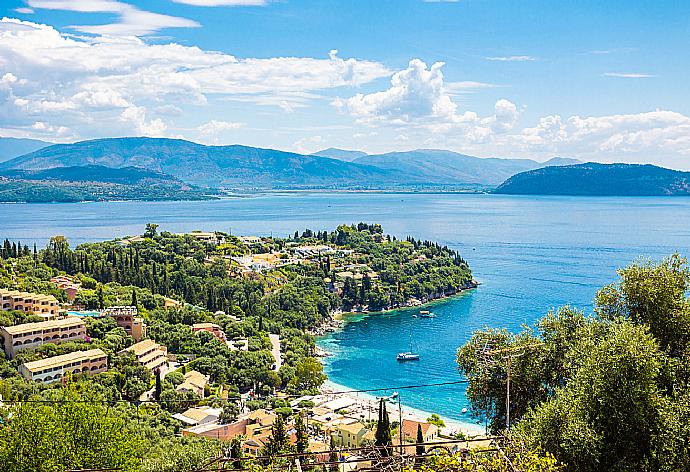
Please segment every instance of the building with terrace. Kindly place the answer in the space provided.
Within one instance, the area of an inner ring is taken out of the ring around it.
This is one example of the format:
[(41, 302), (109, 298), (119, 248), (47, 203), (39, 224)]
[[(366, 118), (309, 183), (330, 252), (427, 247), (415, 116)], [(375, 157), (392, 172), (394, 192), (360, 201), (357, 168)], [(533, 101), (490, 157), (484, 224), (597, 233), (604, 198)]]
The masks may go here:
[(154, 340), (148, 339), (137, 343), (119, 352), (120, 354), (128, 352), (132, 352), (140, 363), (149, 369), (154, 373), (158, 371), (162, 372), (166, 370), (168, 365), (167, 351), (167, 347), (157, 344)]
[(28, 380), (48, 383), (61, 380), (66, 373), (77, 374), (86, 373), (84, 374), (92, 375), (103, 372), (107, 370), (107, 355), (100, 349), (92, 349), (85, 351), (79, 351), (26, 363), (19, 366), (19, 373)]
[(137, 341), (139, 341), (146, 337), (146, 325), (142, 317), (138, 317), (138, 309), (134, 306), (111, 306), (101, 312), (101, 316), (106, 317), (111, 317), (116, 321), (117, 325), (123, 328), (127, 334), (132, 336)]
[(205, 322), (203, 323), (196, 323), (192, 325), (192, 331), (195, 332), (206, 331), (212, 333), (215, 337), (224, 342), (226, 341), (226, 336), (224, 332), (219, 325), (212, 323)]
[(69, 276), (63, 275), (51, 277), (50, 282), (56, 285), (57, 287), (65, 292), (69, 300), (74, 300), (77, 294), (81, 289), (81, 284), (75, 283), (73, 278)]
[(15, 310), (27, 313), (31, 312), (47, 319), (51, 319), (57, 317), (61, 312), (60, 304), (54, 296), (24, 292), (14, 290), (0, 289), (0, 306), (3, 311)]
[(61, 319), (3, 327), (0, 327), (0, 335), (2, 338), (4, 352), (8, 358), (13, 358), (18, 351), (26, 349), (34, 349), (44, 344), (49, 343), (57, 344), (68, 341), (81, 340), (86, 340), (86, 327), (84, 322), (81, 318), (73, 316), (69, 316)]

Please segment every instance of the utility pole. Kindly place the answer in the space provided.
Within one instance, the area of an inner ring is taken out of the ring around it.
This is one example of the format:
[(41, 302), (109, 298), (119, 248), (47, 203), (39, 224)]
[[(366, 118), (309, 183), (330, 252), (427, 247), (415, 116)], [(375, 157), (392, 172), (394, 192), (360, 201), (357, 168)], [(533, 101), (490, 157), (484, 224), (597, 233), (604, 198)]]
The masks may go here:
[(398, 399), (399, 419), (399, 433), (400, 455), (404, 455), (403, 444), (403, 423), (401, 406), (401, 402), (400, 395), (398, 395)]
[(488, 340), (479, 354), (483, 359), (485, 366), (493, 365), (496, 361), (494, 356), (499, 355), (501, 359), (506, 361), (506, 431), (510, 430), (510, 395), (511, 381), (512, 359), (523, 356), (528, 351), (544, 344), (539, 342), (518, 346), (501, 349), (492, 350)]

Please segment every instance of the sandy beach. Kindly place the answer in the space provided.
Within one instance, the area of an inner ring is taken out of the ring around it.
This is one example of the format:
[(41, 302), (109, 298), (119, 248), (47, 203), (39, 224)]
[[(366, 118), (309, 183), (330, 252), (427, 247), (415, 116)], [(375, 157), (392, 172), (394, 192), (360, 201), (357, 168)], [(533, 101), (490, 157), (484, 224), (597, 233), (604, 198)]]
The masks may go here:
[[(348, 417), (358, 416), (364, 420), (376, 420), (378, 412), (378, 398), (374, 395), (367, 393), (333, 393), (336, 392), (347, 392), (353, 389), (328, 381), (321, 387), (321, 393), (334, 399), (346, 397), (351, 401), (353, 406), (348, 408)], [(431, 416), (430, 412), (410, 407), (401, 402), (399, 410), (397, 401), (388, 403), (388, 411), (392, 421), (399, 421), (401, 415), (403, 420), (406, 419), (420, 422), (424, 422)], [(458, 432), (461, 432), (469, 436), (479, 436), (485, 433), (483, 426), (471, 423), (467, 423), (440, 416), (446, 427), (442, 429), (442, 433), (448, 436), (452, 436)]]

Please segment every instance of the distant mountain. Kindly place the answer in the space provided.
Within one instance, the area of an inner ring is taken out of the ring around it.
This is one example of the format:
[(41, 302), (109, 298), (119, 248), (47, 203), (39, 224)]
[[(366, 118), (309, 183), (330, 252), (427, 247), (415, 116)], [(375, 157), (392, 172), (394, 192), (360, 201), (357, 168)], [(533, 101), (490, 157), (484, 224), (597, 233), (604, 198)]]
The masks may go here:
[(137, 184), (148, 181), (182, 182), (172, 176), (136, 167), (113, 168), (97, 165), (60, 167), (38, 170), (28, 170), (12, 169), (0, 171), (0, 175), (8, 178), (28, 180), (54, 180), (74, 182), (101, 182), (127, 184)]
[(540, 164), (542, 167), (557, 166), (564, 166), (582, 164), (583, 162), (579, 160), (571, 158), (559, 157), (554, 157)]
[(10, 169), (39, 170), (63, 167), (94, 165), (117, 168), (126, 167), (137, 167), (174, 176), (179, 179), (196, 185), (253, 188), (348, 187), (353, 186), (384, 186), (392, 180), (405, 181), (397, 170), (392, 172), (370, 166), (346, 162), (318, 156), (308, 156), (275, 150), (236, 145), (228, 146), (206, 146), (183, 140), (182, 139), (143, 138), (110, 138), (67, 144), (53, 145), (0, 164), (0, 172)]
[(314, 153), (310, 155), (314, 156), (325, 157), (339, 160), (347, 162), (351, 162), (358, 158), (363, 157), (368, 155), (364, 152), (360, 151), (349, 150), (345, 150), (334, 148), (328, 148)]
[(570, 163), (578, 161), (561, 158), (555, 158), (544, 163), (526, 159), (481, 158), (444, 150), (420, 149), (415, 151), (394, 152), (378, 155), (368, 155), (358, 158), (354, 162), (358, 164), (364, 164), (388, 170), (395, 170), (413, 176), (418, 180), (422, 180), (428, 183), (442, 184), (453, 182), (459, 182), (469, 184), (498, 185), (513, 174), (549, 165), (553, 162), (566, 161)]
[(690, 172), (683, 172), (650, 165), (585, 163), (585, 164), (557, 167), (547, 167), (520, 173), (509, 178), (495, 190), (495, 193), (506, 194), (607, 196), (647, 196), (690, 195)]
[(53, 144), (46, 142), (32, 139), (20, 138), (0, 137), (0, 163), (37, 150)]
[(218, 191), (197, 188), (168, 175), (134, 167), (112, 168), (95, 165), (52, 168), (40, 170), (0, 170), (0, 202), (65, 202), (88, 201), (130, 200), (197, 200), (218, 198)]

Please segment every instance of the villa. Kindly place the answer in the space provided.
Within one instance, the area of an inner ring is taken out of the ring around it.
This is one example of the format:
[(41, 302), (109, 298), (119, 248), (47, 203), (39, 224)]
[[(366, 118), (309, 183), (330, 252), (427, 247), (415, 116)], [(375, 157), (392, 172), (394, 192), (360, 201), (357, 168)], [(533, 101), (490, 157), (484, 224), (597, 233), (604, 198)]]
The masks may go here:
[(107, 370), (107, 355), (100, 349), (93, 349), (85, 351), (79, 351), (26, 363), (19, 366), (19, 373), (28, 380), (48, 383), (61, 380), (67, 372), (74, 374), (84, 373), (91, 375), (103, 372)]
[(0, 327), (0, 334), (3, 339), (3, 350), (8, 358), (13, 358), (18, 351), (26, 349), (34, 349), (44, 344), (49, 343), (57, 344), (68, 341), (81, 340), (86, 340), (86, 327), (84, 322), (81, 318), (73, 316), (60, 319), (4, 327)]
[(167, 353), (167, 348), (150, 339), (148, 339), (137, 343), (119, 352), (119, 354), (128, 352), (132, 352), (138, 361), (153, 372), (166, 369), (168, 364)]
[(176, 391), (190, 391), (196, 394), (203, 399), (204, 393), (205, 388), (208, 383), (209, 377), (198, 372), (194, 370), (184, 373), (184, 381), (176, 387)]
[(37, 315), (48, 319), (57, 317), (61, 312), (60, 305), (58, 301), (54, 296), (24, 292), (14, 290), (0, 289), (0, 306), (3, 311), (15, 310), (27, 313), (31, 312)]
[(65, 275), (53, 277), (49, 281), (54, 284), (61, 290), (65, 292), (69, 300), (74, 300), (77, 294), (81, 289), (81, 284), (75, 283), (73, 278)]
[(122, 327), (128, 335), (131, 335), (138, 342), (146, 336), (146, 324), (142, 318), (137, 316), (138, 314), (138, 309), (134, 306), (111, 306), (101, 312), (101, 316), (114, 318), (118, 326)]
[(192, 325), (192, 331), (195, 332), (206, 331), (211, 333), (218, 339), (225, 342), (226, 338), (225, 333), (222, 331), (219, 325), (212, 323), (196, 323)]

